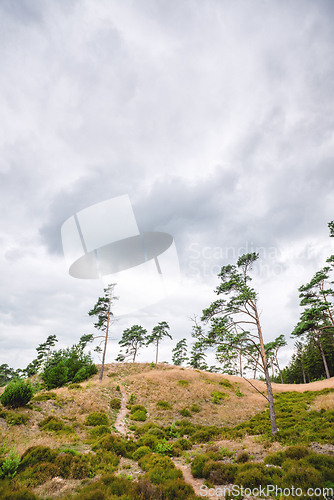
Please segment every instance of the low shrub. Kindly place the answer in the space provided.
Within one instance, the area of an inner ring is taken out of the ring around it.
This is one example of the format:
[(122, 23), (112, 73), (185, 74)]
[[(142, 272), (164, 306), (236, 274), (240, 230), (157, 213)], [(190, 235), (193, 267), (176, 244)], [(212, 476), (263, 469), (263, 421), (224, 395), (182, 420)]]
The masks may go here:
[(236, 474), (239, 467), (233, 464), (226, 464), (219, 462), (214, 461), (209, 459), (204, 465), (202, 472), (202, 477), (208, 479), (210, 483), (217, 484), (227, 484), (234, 483)]
[(38, 425), (40, 426), (41, 430), (46, 431), (60, 432), (64, 433), (69, 434), (75, 433), (73, 427), (65, 425), (63, 421), (54, 416), (50, 416), (42, 420)]
[(1, 411), (0, 414), (0, 418), (5, 418), (6, 422), (10, 425), (26, 425), (29, 420), (29, 416), (27, 415), (11, 412), (13, 411)]
[(33, 395), (33, 390), (30, 382), (26, 382), (23, 380), (19, 379), (10, 382), (5, 388), (4, 392), (0, 395), (0, 401), (3, 406), (11, 408), (16, 408), (25, 406), (31, 399)]
[(44, 462), (48, 462), (53, 463), (58, 455), (57, 451), (53, 450), (49, 447), (39, 446), (34, 446), (29, 448), (25, 451), (21, 457), (21, 460), (19, 468), (20, 470), (24, 470), (27, 466), (32, 467), (37, 464)]
[(86, 417), (85, 421), (85, 425), (89, 426), (108, 425), (109, 425), (109, 421), (108, 417), (105, 413), (101, 412), (96, 412), (96, 411), (91, 413)]
[(192, 445), (191, 444), (187, 439), (183, 438), (179, 439), (178, 439), (175, 444), (182, 450), (187, 450), (191, 449)]
[(115, 398), (111, 400), (109, 404), (112, 409), (114, 409), (119, 410), (121, 407), (121, 400), (117, 398)]
[(83, 387), (78, 383), (72, 383), (68, 385), (67, 388), (69, 390), (79, 389), (83, 389)]
[(199, 413), (201, 411), (199, 406), (196, 404), (192, 404), (191, 408), (190, 406), (190, 411), (194, 413)]
[(132, 405), (131, 408), (131, 414), (133, 414), (137, 412), (137, 411), (141, 411), (145, 413), (145, 414), (147, 413), (147, 409), (143, 405), (135, 404), (137, 405)]
[(131, 413), (130, 419), (136, 421), (146, 421), (146, 413), (144, 411), (138, 410), (137, 411), (132, 414)]
[(277, 452), (275, 452), (270, 454), (265, 457), (264, 464), (269, 464), (277, 466), (281, 466), (283, 463), (285, 459), (285, 453), (281, 451)]
[(157, 454), (164, 455), (173, 456), (173, 451), (174, 451), (173, 447), (173, 443), (168, 443), (165, 438), (163, 440), (158, 442), (156, 445), (155, 450)]
[(237, 455), (236, 460), (236, 462), (240, 464), (248, 462), (249, 458), (250, 458), (249, 453), (245, 452), (241, 452)]
[(152, 450), (147, 446), (140, 446), (133, 454), (133, 459), (137, 461), (139, 460), (144, 456), (152, 453)]
[(212, 398), (212, 402), (215, 404), (221, 404), (221, 402), (225, 399), (229, 397), (226, 393), (218, 391), (213, 391), (211, 394)]
[(306, 447), (302, 446), (291, 446), (285, 450), (285, 454), (286, 458), (289, 458), (293, 460), (300, 460), (300, 459), (305, 457), (305, 456), (309, 455), (309, 451)]
[(181, 380), (183, 379), (180, 380), (176, 383), (179, 383), (177, 384), (184, 387), (188, 387), (189, 385), (189, 381), (185, 380)]
[(12, 478), (16, 475), (20, 460), (19, 454), (14, 450), (16, 449), (12, 449), (9, 453), (8, 457), (6, 458), (5, 459), (1, 465), (0, 470), (0, 479), (4, 479), (5, 477)]
[(172, 409), (172, 405), (166, 401), (159, 401), (156, 403), (156, 407), (159, 409), (165, 410), (169, 410)]
[(192, 415), (188, 409), (187, 408), (183, 408), (180, 412), (180, 413), (183, 417), (188, 418), (192, 416)]
[(45, 392), (35, 395), (32, 401), (35, 402), (40, 402), (50, 400), (56, 400), (57, 398), (57, 394), (53, 392)]
[(33, 493), (29, 490), (25, 488), (22, 488), (19, 486), (16, 488), (13, 487), (12, 484), (4, 482), (5, 483), (0, 484), (0, 498), (4, 500), (38, 500), (38, 497)]
[(146, 455), (141, 458), (138, 462), (139, 466), (146, 472), (147, 472), (158, 467), (159, 468), (166, 469), (175, 469), (175, 466), (171, 459), (167, 456), (164, 456), (156, 454), (152, 454), (150, 455)]
[(267, 468), (260, 464), (246, 464), (239, 467), (236, 475), (234, 480), (235, 484), (241, 485), (245, 488), (253, 488), (261, 486), (265, 486), (271, 482), (271, 478)]
[(111, 432), (110, 427), (109, 427), (105, 425), (97, 425), (97, 426), (90, 430), (90, 435), (92, 439), (96, 439), (104, 435), (112, 433)]
[(115, 434), (110, 434), (105, 437), (100, 438), (92, 447), (92, 450), (95, 451), (102, 449), (112, 452), (119, 456), (127, 456), (127, 444)]
[(147, 433), (138, 439), (137, 444), (140, 446), (146, 446), (150, 448), (151, 450), (155, 450), (157, 445), (159, 441), (158, 441), (157, 437), (150, 433)]
[(228, 380), (224, 378), (222, 378), (221, 380), (220, 378), (219, 385), (221, 385), (227, 388), (232, 389), (233, 389), (233, 385)]
[(203, 474), (203, 469), (207, 461), (211, 460), (210, 459), (209, 455), (205, 454), (198, 454), (194, 459), (191, 464), (191, 472), (194, 478), (200, 478), (204, 477)]
[(235, 394), (237, 397), (244, 397), (244, 394), (238, 389), (236, 389)]

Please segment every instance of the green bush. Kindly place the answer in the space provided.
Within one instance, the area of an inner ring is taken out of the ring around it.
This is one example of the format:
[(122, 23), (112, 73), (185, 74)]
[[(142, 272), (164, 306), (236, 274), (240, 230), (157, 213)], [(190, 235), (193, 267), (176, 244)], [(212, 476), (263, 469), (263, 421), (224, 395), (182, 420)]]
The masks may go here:
[(163, 455), (173, 456), (173, 443), (168, 443), (165, 438), (163, 441), (158, 442), (155, 449), (156, 453)]
[(151, 450), (155, 450), (156, 447), (158, 443), (158, 439), (154, 435), (150, 433), (147, 433), (138, 439), (137, 444), (140, 446), (146, 446), (150, 448)]
[(16, 408), (25, 406), (31, 399), (33, 395), (33, 390), (30, 382), (26, 382), (23, 380), (19, 379), (10, 382), (6, 387), (4, 391), (0, 397), (0, 400), (3, 406), (8, 407)]
[(89, 426), (108, 425), (109, 425), (109, 421), (108, 417), (105, 413), (101, 412), (92, 412), (86, 417), (85, 421), (85, 425)]
[(163, 456), (156, 454), (152, 454), (150, 455), (146, 455), (141, 458), (138, 462), (139, 466), (146, 472), (148, 472), (153, 469), (157, 468), (161, 468), (166, 470), (169, 469), (175, 469), (175, 466), (171, 459), (167, 456)]
[(145, 413), (146, 415), (147, 411), (147, 408), (146, 410), (145, 406), (137, 404), (138, 405), (132, 405), (131, 408), (131, 414), (133, 414), (137, 412), (137, 411), (141, 411)]
[(187, 408), (183, 408), (180, 412), (180, 413), (182, 416), (187, 418), (188, 416), (188, 418), (192, 416), (192, 415), (188, 409)]
[(237, 455), (236, 460), (236, 462), (240, 464), (248, 462), (248, 461), (250, 457), (248, 453), (246, 452), (241, 452)]
[(25, 451), (21, 457), (20, 470), (22, 470), (29, 466), (31, 467), (42, 462), (48, 462), (53, 463), (55, 460), (58, 454), (56, 451), (48, 447), (38, 446), (34, 446), (29, 448)]
[(235, 393), (237, 397), (244, 397), (244, 394), (238, 389), (236, 389)]
[(48, 390), (59, 387), (63, 386), (67, 382), (68, 378), (67, 379), (68, 373), (68, 369), (65, 365), (63, 360), (57, 363), (54, 367), (51, 367), (42, 374), (43, 379)]
[(202, 472), (202, 477), (208, 479), (211, 483), (216, 484), (227, 484), (234, 483), (236, 474), (239, 467), (233, 464), (226, 464), (209, 460), (204, 465)]
[(72, 383), (68, 385), (67, 388), (68, 390), (79, 389), (83, 389), (83, 387), (78, 383)]
[(305, 457), (305, 456), (309, 455), (309, 451), (306, 447), (302, 446), (291, 446), (285, 450), (285, 454), (286, 458), (289, 458), (293, 460), (298, 460)]
[(110, 407), (113, 409), (117, 409), (118, 411), (121, 407), (121, 400), (117, 398), (115, 398), (110, 401)]
[(219, 391), (214, 391), (211, 393), (212, 399), (213, 397), (212, 402), (215, 404), (221, 404), (221, 402), (225, 399), (229, 397), (227, 394)]
[(56, 400), (57, 398), (57, 394), (53, 392), (44, 392), (34, 396), (34, 397), (32, 401), (34, 402), (38, 402), (50, 400)]
[(191, 449), (192, 445), (191, 444), (187, 439), (183, 438), (176, 440), (176, 445), (183, 450), (187, 450)]
[(14, 449), (9, 452), (9, 453), (8, 457), (4, 460), (0, 468), (0, 479), (2, 479), (6, 477), (11, 478), (12, 478), (16, 475), (20, 460), (19, 454)]
[(264, 464), (269, 464), (273, 465), (280, 466), (282, 465), (285, 459), (285, 453), (281, 451), (277, 452), (275, 452), (268, 455), (267, 456), (264, 461)]
[(199, 406), (196, 404), (192, 404), (191, 408), (190, 406), (190, 411), (194, 413), (199, 413), (201, 411)]
[(152, 453), (152, 450), (147, 446), (140, 446), (133, 454), (133, 459), (137, 461), (139, 460), (144, 456)]
[(117, 435), (113, 434), (109, 434), (105, 437), (100, 438), (92, 447), (92, 451), (96, 451), (102, 448), (104, 450), (112, 452), (120, 456), (127, 456), (127, 446), (125, 442), (120, 439)]
[(73, 428), (69, 426), (65, 426), (64, 422), (56, 417), (54, 416), (51, 416), (47, 417), (38, 424), (43, 431), (51, 431), (55, 432), (62, 431), (68, 433), (72, 433), (74, 432)]
[(109, 427), (105, 425), (99, 425), (90, 430), (90, 434), (91, 438), (96, 439), (102, 436), (103, 435), (112, 433), (111, 432), (110, 427)]
[(161, 400), (156, 403), (156, 407), (159, 409), (165, 410), (169, 410), (172, 409), (172, 405), (166, 401)]
[(247, 488), (253, 488), (261, 486), (265, 486), (271, 482), (271, 479), (267, 469), (261, 464), (246, 464), (239, 467), (237, 473), (235, 477), (235, 484), (241, 485)]
[(144, 411), (138, 410), (130, 416), (131, 420), (138, 421), (146, 421), (146, 413)]
[(2, 483), (4, 484), (0, 484), (0, 498), (4, 500), (38, 500), (37, 496), (27, 489), (18, 487), (19, 488), (14, 490), (11, 484), (6, 482)]
[(233, 389), (233, 385), (226, 379), (222, 378), (219, 382), (219, 385), (221, 385), (227, 388), (232, 389)]
[(203, 474), (203, 469), (206, 462), (210, 460), (210, 459), (209, 455), (205, 454), (198, 454), (194, 459), (191, 464), (191, 472), (194, 478), (200, 478), (204, 477)]
[(6, 422), (10, 425), (26, 425), (29, 420), (29, 416), (27, 415), (11, 412), (13, 411), (1, 411), (0, 414), (0, 418), (5, 418)]
[(180, 380), (176, 383), (179, 383), (177, 384), (184, 387), (188, 387), (189, 385), (189, 381), (185, 380), (181, 380), (183, 379)]

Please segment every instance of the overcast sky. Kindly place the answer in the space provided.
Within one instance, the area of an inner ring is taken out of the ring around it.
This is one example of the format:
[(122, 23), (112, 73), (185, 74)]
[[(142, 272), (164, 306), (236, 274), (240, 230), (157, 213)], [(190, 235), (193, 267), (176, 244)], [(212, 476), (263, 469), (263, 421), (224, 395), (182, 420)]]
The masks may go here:
[[(180, 260), (182, 286), (170, 298), (115, 322), (106, 362), (113, 362), (118, 352), (117, 341), (125, 328), (138, 323), (149, 330), (160, 321), (169, 321), (174, 340), (165, 342), (159, 359), (170, 361), (175, 342), (186, 336), (191, 343), (191, 316), (198, 314), (213, 301), (219, 267), (235, 260), (238, 253), (259, 249), (260, 260), (254, 272), (265, 341), (290, 334), (300, 315), (298, 287), (308, 281), (334, 251), (334, 239), (329, 238), (327, 223), (334, 219), (333, 183), (334, 175), (334, 6), (332, 0), (131, 0), (0, 0), (0, 148), (0, 275), (0, 362), (21, 369), (36, 356), (35, 347), (53, 333), (57, 335), (60, 348), (74, 344), (82, 334), (94, 332), (92, 319), (87, 314), (101, 293), (101, 282), (71, 278), (66, 269), (59, 230), (64, 221), (76, 212), (107, 199), (128, 193), (141, 231), (163, 231), (173, 235)], [(146, 347), (137, 360), (153, 361), (154, 350)], [(281, 356), (282, 365), (286, 364), (294, 347), (292, 340)]]

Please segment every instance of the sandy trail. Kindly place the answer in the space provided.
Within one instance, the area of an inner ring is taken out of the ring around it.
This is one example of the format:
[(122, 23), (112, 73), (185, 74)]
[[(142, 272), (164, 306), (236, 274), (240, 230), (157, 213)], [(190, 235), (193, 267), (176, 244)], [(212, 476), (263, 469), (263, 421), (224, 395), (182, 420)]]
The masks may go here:
[(118, 414), (116, 419), (115, 426), (118, 432), (125, 435), (127, 432), (127, 426), (125, 421), (125, 417), (128, 411), (126, 407), (128, 401), (128, 397), (124, 386), (120, 386), (122, 396), (121, 403), (121, 408)]
[[(329, 378), (331, 379), (327, 379), (313, 382), (304, 384), (284, 384), (272, 383), (272, 387), (274, 392), (278, 392), (295, 391), (299, 392), (310, 391), (317, 391), (321, 390), (325, 388), (334, 388), (334, 377)], [(265, 382), (262, 382), (258, 380), (250, 379), (251, 383), (255, 386), (262, 391), (266, 390), (266, 386)]]

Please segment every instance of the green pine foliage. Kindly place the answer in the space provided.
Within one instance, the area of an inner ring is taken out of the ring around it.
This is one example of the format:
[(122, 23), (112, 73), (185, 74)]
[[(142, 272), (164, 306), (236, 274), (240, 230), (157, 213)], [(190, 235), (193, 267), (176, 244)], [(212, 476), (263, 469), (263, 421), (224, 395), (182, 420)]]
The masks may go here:
[(0, 397), (0, 400), (3, 406), (11, 408), (16, 408), (25, 406), (30, 401), (33, 396), (33, 390), (31, 385), (29, 381), (25, 382), (24, 380), (18, 379), (19, 380), (14, 380), (9, 383)]

